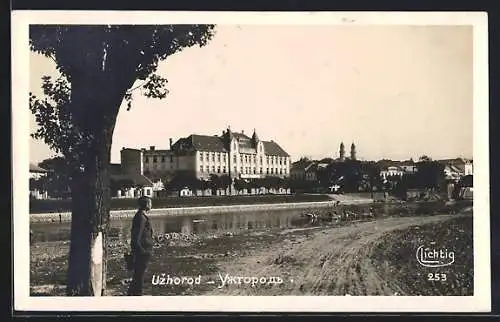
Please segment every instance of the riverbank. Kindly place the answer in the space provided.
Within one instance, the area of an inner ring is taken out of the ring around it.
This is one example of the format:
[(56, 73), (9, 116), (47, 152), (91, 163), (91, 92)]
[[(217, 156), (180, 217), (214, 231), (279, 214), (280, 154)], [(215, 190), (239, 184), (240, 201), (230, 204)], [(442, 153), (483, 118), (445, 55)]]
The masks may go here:
[[(293, 209), (325, 208), (334, 206), (338, 200), (334, 196), (322, 195), (311, 195), (322, 198), (326, 197), (328, 201), (315, 201), (309, 202), (305, 201), (297, 202), (285, 202), (279, 203), (280, 199), (276, 199), (276, 202), (263, 204), (259, 203), (234, 205), (216, 206), (184, 207), (164, 208), (156, 208), (151, 210), (149, 215), (154, 216), (196, 215), (203, 214), (218, 214), (236, 212)], [(30, 223), (51, 222), (71, 222), (71, 212), (62, 212), (60, 213), (42, 213), (30, 214)], [(135, 213), (135, 208), (128, 210), (111, 210), (110, 215), (110, 220), (129, 218), (133, 217)], [(344, 197), (340, 200), (342, 205), (358, 205), (369, 204), (374, 201), (370, 199), (357, 199)], [(153, 205), (155, 206), (154, 200)]]
[[(219, 214), (232, 212), (236, 212), (270, 210), (295, 209), (323, 208), (327, 207), (331, 207), (336, 203), (333, 201), (327, 201), (325, 202), (312, 202), (290, 203), (276, 204), (278, 203), (268, 204), (238, 205), (227, 206), (199, 207), (173, 208), (167, 208), (153, 209), (147, 214), (151, 217), (160, 216), (190, 215), (207, 214)], [(30, 223), (49, 222), (71, 222), (71, 213), (67, 212), (64, 213), (30, 214)], [(110, 220), (116, 220), (130, 218), (135, 215), (135, 209), (133, 210), (115, 210), (110, 212)]]
[[(187, 238), (164, 240), (156, 245), (154, 255), (148, 269), (144, 291), (145, 295), (378, 295), (469, 295), (472, 290), (473, 267), (472, 260), (472, 215), (470, 207), (458, 214), (435, 213), (441, 209), (418, 208), (414, 212), (407, 211), (404, 204), (400, 210), (395, 209), (388, 215), (364, 221), (340, 223), (327, 222), (307, 225), (301, 228), (244, 230), (237, 233), (219, 232), (207, 235), (194, 235)], [(64, 295), (67, 267), (68, 241), (36, 243), (30, 247), (31, 264), (30, 295)], [(449, 284), (439, 287), (438, 283), (426, 280), (425, 269), (415, 266), (415, 252), (418, 242), (433, 242), (437, 245), (454, 249), (462, 257), (456, 261), (458, 266), (450, 267)], [(107, 295), (124, 295), (131, 275), (124, 268), (123, 255), (129, 246), (118, 240), (110, 240), (109, 245)], [(254, 287), (247, 285), (229, 285), (218, 289), (225, 274), (236, 276), (280, 277), (284, 282), (279, 285), (261, 285)], [(152, 285), (152, 277), (162, 275), (193, 277), (201, 276), (202, 283), (198, 285)], [(452, 274), (455, 268), (461, 275)], [(207, 284), (210, 280), (216, 284)]]
[[(174, 208), (228, 206), (235, 205), (261, 204), (282, 203), (315, 202), (328, 201), (332, 199), (327, 195), (323, 194), (294, 194), (290, 195), (269, 194), (265, 195), (241, 195), (219, 196), (200, 196), (178, 197), (153, 198), (153, 207), (159, 209)], [(49, 199), (45, 200), (30, 200), (30, 214), (62, 213), (71, 212), (71, 199)], [(111, 210), (135, 210), (137, 207), (137, 199), (133, 198), (112, 198), (110, 206)]]

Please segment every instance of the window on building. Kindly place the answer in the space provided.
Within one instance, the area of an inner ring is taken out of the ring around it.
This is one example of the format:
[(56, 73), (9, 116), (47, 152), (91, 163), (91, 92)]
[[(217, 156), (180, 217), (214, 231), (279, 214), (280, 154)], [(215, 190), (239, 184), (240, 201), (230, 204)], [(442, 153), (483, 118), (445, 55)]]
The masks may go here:
[(215, 173), (215, 166), (212, 166), (212, 172)]
[(260, 163), (262, 166), (263, 163), (263, 159), (261, 155), (260, 157)]
[(274, 174), (274, 168), (271, 168), (271, 174)]
[(164, 163), (165, 163), (165, 156), (162, 156), (161, 158), (161, 162)]
[(212, 153), (212, 161), (216, 162), (215, 161), (215, 153)]
[(205, 161), (209, 161), (209, 157), (207, 152), (204, 153)]
[(245, 173), (243, 171), (243, 167), (240, 167), (240, 173)]
[(225, 164), (226, 160), (226, 155), (224, 152), (223, 157), (223, 161)]
[(236, 155), (233, 155), (233, 161), (235, 164), (237, 160)]
[(263, 174), (263, 170), (264, 169), (260, 168), (260, 174)]
[(256, 168), (254, 166), (253, 170), (253, 174), (256, 174)]
[(149, 158), (147, 155), (145, 158), (145, 163), (148, 163), (149, 162)]
[(269, 174), (269, 168), (266, 168), (266, 174)]
[(157, 163), (157, 158), (155, 155), (153, 158), (153, 163)]
[(240, 155), (240, 162), (243, 163), (243, 155)]
[(209, 171), (209, 166), (207, 164), (206, 169), (207, 174)]
[(236, 175), (237, 172), (237, 168), (238, 167), (234, 166), (233, 170)]
[(284, 161), (284, 165), (288, 164), (287, 163), (287, 159), (285, 157)]
[(200, 172), (203, 172), (203, 167), (204, 166), (200, 165)]
[(223, 173), (226, 173), (226, 167), (224, 165), (223, 169)]
[(283, 171), (285, 175), (287, 174), (287, 170), (286, 167)]
[(217, 161), (220, 162), (221, 160), (221, 155), (219, 152), (217, 156)]
[(200, 152), (200, 161), (203, 161), (203, 152)]
[(248, 161), (248, 157), (246, 154), (244, 157), (245, 159), (246, 164)]
[(280, 156), (279, 160), (279, 164), (282, 165), (282, 160)]
[(282, 175), (282, 169), (280, 169), (279, 174)]

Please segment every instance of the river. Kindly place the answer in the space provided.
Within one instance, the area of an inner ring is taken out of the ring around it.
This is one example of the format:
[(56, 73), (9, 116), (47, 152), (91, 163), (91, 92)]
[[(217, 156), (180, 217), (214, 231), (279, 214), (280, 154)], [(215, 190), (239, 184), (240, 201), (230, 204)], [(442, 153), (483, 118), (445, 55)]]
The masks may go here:
[[(302, 210), (284, 209), (283, 210), (253, 211), (213, 214), (169, 216), (155, 216), (150, 218), (155, 236), (171, 233), (176, 233), (189, 235), (194, 234), (198, 235), (205, 234), (227, 232), (235, 232), (243, 230), (259, 230), (273, 228), (289, 228), (302, 227), (307, 225), (311, 222), (306, 218), (300, 216), (306, 211)], [(42, 223), (31, 223), (31, 228), (34, 242), (61, 241), (69, 240), (70, 236), (70, 222), (64, 222), (60, 223), (56, 222)], [(116, 220), (111, 220), (110, 224), (109, 237), (114, 239), (125, 240), (130, 237), (132, 218), (123, 218)]]
[[(309, 211), (305, 209), (271, 209), (265, 210), (260, 209), (254, 210), (217, 213), (207, 213), (184, 215), (164, 215), (160, 214), (150, 217), (155, 236), (173, 233), (192, 235), (218, 234), (228, 232), (249, 231), (275, 229), (297, 228), (311, 225), (310, 219), (300, 216)], [(405, 216), (435, 212), (440, 206), (434, 203), (409, 203), (405, 205), (395, 204), (379, 204), (348, 206), (339, 206), (336, 211), (338, 212), (345, 207), (351, 208), (357, 212), (364, 211), (371, 206), (377, 215), (388, 216), (394, 215)], [(34, 222), (29, 225), (33, 233), (33, 242), (65, 241), (70, 239), (70, 222)], [(125, 242), (130, 236), (132, 217), (111, 219), (110, 223), (109, 238)], [(335, 209), (329, 208), (312, 208), (310, 211), (317, 213), (325, 213)]]

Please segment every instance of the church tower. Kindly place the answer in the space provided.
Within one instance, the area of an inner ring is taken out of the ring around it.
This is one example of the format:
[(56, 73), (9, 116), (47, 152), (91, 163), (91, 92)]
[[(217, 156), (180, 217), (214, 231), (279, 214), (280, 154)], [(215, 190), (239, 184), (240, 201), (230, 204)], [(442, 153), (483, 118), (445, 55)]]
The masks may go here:
[(356, 160), (356, 147), (354, 143), (353, 142), (351, 146), (350, 159), (352, 160)]
[(343, 161), (345, 160), (345, 149), (343, 141), (342, 143), (341, 141), (339, 153), (340, 157), (340, 160)]

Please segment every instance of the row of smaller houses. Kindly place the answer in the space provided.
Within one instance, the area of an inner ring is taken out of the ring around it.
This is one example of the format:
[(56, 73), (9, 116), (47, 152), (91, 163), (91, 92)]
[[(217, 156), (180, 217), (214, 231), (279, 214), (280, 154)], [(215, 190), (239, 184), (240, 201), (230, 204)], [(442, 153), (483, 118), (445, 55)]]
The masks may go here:
[[(112, 197), (125, 198), (134, 198), (144, 195), (152, 197), (158, 196), (160, 192), (164, 187), (163, 183), (159, 180), (154, 181), (143, 175), (132, 172), (128, 173), (123, 170), (120, 164), (110, 164), (110, 178), (112, 189)], [(30, 162), (29, 169), (29, 177), (36, 180), (48, 174), (51, 170), (44, 169), (37, 165)], [(41, 191), (31, 188), (30, 191), (30, 197), (37, 199), (46, 199), (52, 197), (45, 191)]]
[[(291, 180), (295, 180), (318, 181), (318, 172), (322, 169), (326, 168), (331, 162), (335, 162), (339, 161), (330, 158), (326, 158), (321, 160), (310, 160), (302, 159), (293, 163), (290, 173)], [(451, 159), (436, 160), (444, 165), (444, 174), (446, 178), (457, 181), (464, 176), (473, 174), (473, 164), (472, 160), (461, 158), (457, 158)], [(402, 176), (405, 174), (412, 174), (418, 171), (417, 167), (414, 161), (410, 160), (403, 161), (381, 160), (377, 162), (381, 168), (380, 175), (384, 180), (392, 176)]]

